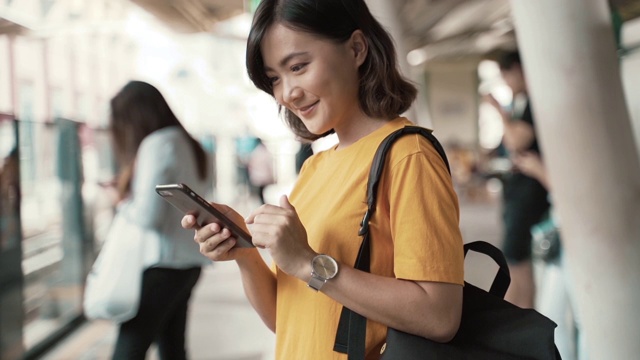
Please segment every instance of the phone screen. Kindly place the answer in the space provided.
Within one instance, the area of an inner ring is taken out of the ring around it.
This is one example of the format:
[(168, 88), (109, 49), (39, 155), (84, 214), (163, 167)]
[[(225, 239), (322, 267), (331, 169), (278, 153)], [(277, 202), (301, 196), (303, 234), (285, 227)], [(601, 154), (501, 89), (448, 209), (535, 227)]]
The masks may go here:
[(174, 206), (185, 214), (189, 214), (195, 216), (198, 225), (201, 226), (215, 222), (220, 224), (230, 230), (233, 237), (237, 239), (236, 246), (243, 247), (254, 247), (251, 236), (240, 226), (227, 217), (208, 202), (184, 184), (168, 184), (166, 185), (157, 185), (155, 189), (157, 193)]

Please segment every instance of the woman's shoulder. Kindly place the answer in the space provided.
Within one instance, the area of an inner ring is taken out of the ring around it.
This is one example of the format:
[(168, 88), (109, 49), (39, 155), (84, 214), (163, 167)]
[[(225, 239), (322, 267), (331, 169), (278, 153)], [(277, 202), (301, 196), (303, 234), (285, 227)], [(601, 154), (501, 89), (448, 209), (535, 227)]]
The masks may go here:
[(168, 151), (176, 145), (187, 140), (183, 130), (176, 126), (170, 126), (155, 131), (145, 137), (140, 145), (140, 149), (164, 149)]
[(166, 141), (169, 139), (175, 139), (173, 138), (179, 139), (184, 137), (184, 132), (180, 127), (176, 126), (168, 126), (154, 131), (148, 135), (144, 138), (143, 142), (159, 142)]
[[(388, 155), (389, 159), (389, 163), (393, 166), (397, 165), (413, 157), (422, 157), (426, 159), (431, 163), (440, 163), (444, 165), (444, 161), (430, 140), (419, 134), (410, 134), (398, 138), (393, 145)], [(425, 128), (426, 130), (431, 131), (430, 129)]]
[(178, 162), (185, 157), (189, 150), (189, 144), (183, 130), (175, 126), (159, 129), (145, 137), (139, 147), (137, 154), (138, 158), (142, 158), (159, 162), (166, 164), (172, 164)]

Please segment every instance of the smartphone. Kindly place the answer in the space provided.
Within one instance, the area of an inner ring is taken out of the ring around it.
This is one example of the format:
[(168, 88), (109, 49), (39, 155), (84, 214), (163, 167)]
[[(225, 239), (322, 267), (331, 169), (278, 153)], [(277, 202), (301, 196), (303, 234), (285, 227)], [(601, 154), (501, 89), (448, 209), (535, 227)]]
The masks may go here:
[(231, 220), (192, 190), (185, 184), (181, 183), (177, 184), (157, 185), (155, 189), (158, 194), (175, 207), (185, 214), (194, 215), (199, 226), (215, 222), (221, 224), (221, 226), (228, 228), (237, 242), (235, 246), (247, 248), (254, 247), (251, 235)]

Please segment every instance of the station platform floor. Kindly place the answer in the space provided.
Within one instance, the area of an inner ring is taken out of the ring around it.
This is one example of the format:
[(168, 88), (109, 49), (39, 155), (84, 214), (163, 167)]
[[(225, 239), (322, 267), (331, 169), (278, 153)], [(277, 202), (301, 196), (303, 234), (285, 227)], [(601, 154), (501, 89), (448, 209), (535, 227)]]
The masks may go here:
[[(190, 310), (187, 334), (187, 349), (189, 358), (193, 360), (273, 360), (274, 335), (266, 327), (245, 298), (237, 265), (233, 261), (211, 265), (205, 268), (193, 294)], [(105, 360), (110, 358), (116, 336), (116, 327), (108, 321), (88, 321), (43, 357), (44, 360)], [(465, 241), (484, 240), (497, 245), (500, 238), (499, 200), (489, 195), (481, 200), (470, 200), (460, 199), (461, 211), (461, 230)], [(465, 263), (466, 280), (482, 287), (488, 287), (497, 268), (490, 259), (482, 257), (474, 258), (470, 252)], [(150, 360), (158, 359), (153, 347), (146, 358)]]

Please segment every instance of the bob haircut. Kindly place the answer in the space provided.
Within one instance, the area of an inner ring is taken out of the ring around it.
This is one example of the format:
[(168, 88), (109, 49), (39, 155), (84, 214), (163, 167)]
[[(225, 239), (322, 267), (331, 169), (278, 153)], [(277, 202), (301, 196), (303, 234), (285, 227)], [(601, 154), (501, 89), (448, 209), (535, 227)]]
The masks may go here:
[[(395, 46), (390, 36), (377, 20), (373, 17), (363, 0), (262, 0), (256, 10), (247, 43), (246, 66), (249, 77), (256, 87), (273, 96), (273, 90), (265, 71), (260, 46), (266, 32), (273, 24), (281, 24), (293, 30), (306, 32), (339, 43), (345, 43), (357, 29), (362, 31), (368, 44), (368, 55), (359, 69), (359, 105), (367, 116), (385, 118), (391, 120), (409, 109), (417, 94), (415, 86), (403, 78), (397, 68)], [(284, 120), (296, 135), (307, 140), (314, 140), (327, 135), (333, 131), (323, 134), (312, 134), (295, 114), (285, 108)], [(283, 110), (281, 105), (278, 110)]]

